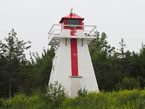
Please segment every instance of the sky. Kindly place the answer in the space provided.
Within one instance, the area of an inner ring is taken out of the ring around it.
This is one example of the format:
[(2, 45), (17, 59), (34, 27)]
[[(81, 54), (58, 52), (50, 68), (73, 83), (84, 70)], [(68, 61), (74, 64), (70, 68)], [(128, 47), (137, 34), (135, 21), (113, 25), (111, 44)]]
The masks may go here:
[(138, 52), (141, 48), (142, 43), (145, 43), (145, 0), (0, 0), (0, 40), (6, 38), (13, 27), (17, 34), (17, 35), (20, 40), (28, 41), (32, 41), (31, 48), (26, 53), (28, 57), (30, 51), (33, 52), (37, 52), (41, 55), (43, 48), (48, 48), (48, 33), (53, 24), (58, 24), (62, 17), (69, 15), (71, 7), (73, 7), (73, 12), (80, 16), (85, 18), (84, 23), (86, 25), (97, 25), (97, 31), (106, 33), (108, 37), (107, 40), (110, 45), (115, 47), (116, 49), (120, 49), (119, 43), (123, 37), (126, 44), (127, 50)]

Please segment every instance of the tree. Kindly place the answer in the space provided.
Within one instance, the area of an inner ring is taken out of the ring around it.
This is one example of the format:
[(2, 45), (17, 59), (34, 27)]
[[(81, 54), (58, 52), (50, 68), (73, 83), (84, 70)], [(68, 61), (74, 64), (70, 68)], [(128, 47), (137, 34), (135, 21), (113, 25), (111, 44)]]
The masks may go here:
[[(41, 58), (38, 53), (33, 54), (33, 57), (31, 55), (31, 57), (32, 73), (34, 74), (32, 78), (33, 78), (33, 81), (35, 81), (33, 85), (34, 90), (36, 88), (43, 88), (41, 89), (45, 88), (46, 84), (47, 86), (48, 84), (49, 79), (52, 66), (52, 61), (55, 54), (55, 52), (53, 51), (55, 51), (53, 47), (50, 47), (52, 48), (45, 50), (44, 48), (43, 51)], [(34, 57), (34, 60), (33, 58)]]
[(141, 87), (145, 87), (145, 45), (142, 45), (142, 47), (140, 51), (139, 58), (140, 62), (139, 60), (140, 63), (138, 63), (139, 67), (139, 71), (141, 71), (139, 73), (141, 85)]
[(5, 74), (4, 74), (6, 63), (7, 65), (7, 61), (5, 57), (1, 55), (0, 56), (0, 97), (5, 97), (2, 95), (6, 95), (7, 93), (6, 89), (6, 85), (5, 82), (6, 84), (5, 78)]
[[(5, 67), (6, 68), (4, 72), (2, 72), (8, 75), (9, 92), (9, 97), (13, 96), (12, 95), (12, 85), (13, 87), (13, 88), (17, 88), (18, 82), (17, 77), (19, 74), (21, 70), (21, 64), (27, 61), (25, 57), (24, 51), (30, 48), (31, 46), (28, 44), (32, 43), (30, 41), (26, 42), (22, 41), (24, 40), (20, 40), (16, 37), (17, 35), (17, 34), (14, 30), (13, 28), (11, 32), (10, 30), (10, 33), (9, 33), (7, 38), (5, 38), (5, 42), (4, 44), (1, 40), (0, 43), (0, 57), (4, 57), (6, 59), (7, 63)], [(14, 84), (16, 85), (13, 85)]]
[[(98, 82), (99, 88), (101, 90), (107, 90), (105, 91), (112, 90), (113, 88), (114, 82), (113, 71), (111, 58), (114, 53), (114, 49), (116, 48), (110, 46), (107, 41), (106, 39), (107, 37), (106, 33), (103, 32), (101, 35), (97, 32), (96, 33), (96, 39), (90, 44), (89, 48), (92, 61), (95, 72), (96, 78)], [(113, 58), (112, 59), (113, 61)]]
[(140, 83), (138, 79), (137, 81), (137, 78), (132, 77), (126, 78), (128, 77), (124, 77), (121, 82), (122, 83), (119, 83), (116, 85), (118, 89), (125, 89), (123, 90), (128, 89), (129, 90), (130, 89), (139, 88), (140, 87)]
[(121, 52), (117, 54), (121, 55), (120, 56), (120, 58), (125, 58), (125, 54), (126, 54), (124, 51), (124, 50), (126, 47), (126, 45), (123, 38), (122, 38), (120, 43), (119, 41), (119, 43), (121, 47), (119, 50)]

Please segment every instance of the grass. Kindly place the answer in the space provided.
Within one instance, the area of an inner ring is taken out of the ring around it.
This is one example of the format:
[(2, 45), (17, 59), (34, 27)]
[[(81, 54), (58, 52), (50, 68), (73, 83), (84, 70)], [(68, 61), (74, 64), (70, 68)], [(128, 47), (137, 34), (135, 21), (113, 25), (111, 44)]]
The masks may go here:
[(63, 102), (60, 109), (82, 109), (83, 106), (83, 109), (145, 109), (145, 91), (143, 90), (139, 90), (135, 89), (133, 90), (124, 90), (116, 92), (115, 91), (111, 92), (100, 92), (96, 94), (95, 92), (89, 93), (84, 97), (78, 97), (73, 99), (69, 98)]
[[(27, 95), (21, 94), (17, 95), (12, 98), (6, 99), (1, 100), (1, 104), (0, 109), (145, 109), (145, 90), (142, 90), (135, 89), (131, 90), (124, 90), (109, 92), (101, 92), (101, 91), (98, 93), (93, 92), (89, 93), (84, 96), (83, 97), (79, 96), (75, 98), (70, 98), (66, 97), (65, 99), (58, 99), (56, 98), (52, 100), (44, 94), (39, 92), (36, 93), (29, 97), (25, 96)], [(56, 101), (57, 99), (57, 103)], [(60, 104), (57, 104), (58, 103)]]

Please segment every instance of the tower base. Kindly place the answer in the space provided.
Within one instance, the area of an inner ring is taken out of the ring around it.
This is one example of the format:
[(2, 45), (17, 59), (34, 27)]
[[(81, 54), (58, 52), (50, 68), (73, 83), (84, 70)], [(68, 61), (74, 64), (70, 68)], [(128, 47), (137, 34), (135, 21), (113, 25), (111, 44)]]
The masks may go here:
[(70, 76), (71, 80), (71, 97), (73, 98), (78, 96), (78, 90), (80, 89), (81, 85), (81, 81), (82, 77), (80, 76)]

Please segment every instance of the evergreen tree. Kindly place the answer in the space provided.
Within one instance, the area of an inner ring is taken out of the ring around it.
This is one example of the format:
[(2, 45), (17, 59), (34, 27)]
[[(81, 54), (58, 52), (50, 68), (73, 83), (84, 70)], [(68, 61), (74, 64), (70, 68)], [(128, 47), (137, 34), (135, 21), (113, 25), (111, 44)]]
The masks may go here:
[(28, 72), (28, 76), (29, 75), (24, 81), (28, 84), (25, 84), (25, 90), (27, 93), (31, 93), (34, 90), (40, 89), (42, 90), (47, 86), (48, 86), (49, 79), (52, 66), (52, 62), (55, 52), (54, 48), (52, 46), (51, 48), (46, 50), (44, 48), (43, 51), (42, 56), (38, 56), (40, 55), (37, 53), (35, 53), (31, 54), (31, 61), (27, 67), (28, 68), (26, 72)]
[(99, 88), (101, 90), (106, 90), (108, 91), (112, 89), (113, 88), (114, 80), (112, 75), (112, 71), (111, 66), (112, 68), (111, 61), (109, 61), (114, 53), (115, 48), (110, 46), (107, 41), (107, 39), (106, 41), (107, 35), (103, 32), (101, 35), (101, 37), (99, 33), (96, 33), (96, 38), (92, 44), (90, 44), (89, 48), (91, 57), (93, 64), (93, 65), (95, 72), (96, 78), (98, 82)]
[(7, 38), (5, 38), (5, 42), (4, 44), (1, 40), (0, 43), (0, 55), (1, 59), (4, 58), (6, 59), (5, 70), (4, 68), (3, 72), (5, 75), (5, 81), (8, 81), (9, 98), (10, 97), (12, 96), (12, 89), (14, 93), (17, 89), (19, 84), (19, 80), (18, 75), (21, 75), (21, 67), (23, 63), (27, 61), (25, 57), (24, 51), (30, 48), (32, 46), (26, 45), (31, 43), (28, 41), (29, 42), (24, 42), (22, 39), (22, 41), (17, 38), (16, 36), (18, 35), (16, 33), (13, 28), (12, 30), (9, 34)]

